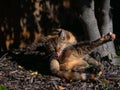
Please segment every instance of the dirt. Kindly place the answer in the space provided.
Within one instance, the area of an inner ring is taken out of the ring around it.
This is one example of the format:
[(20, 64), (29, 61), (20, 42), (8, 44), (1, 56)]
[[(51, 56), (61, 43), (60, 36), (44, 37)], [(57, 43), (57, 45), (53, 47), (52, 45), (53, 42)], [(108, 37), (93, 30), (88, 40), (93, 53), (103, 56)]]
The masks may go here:
[[(58, 77), (54, 76), (48, 72), (50, 70), (47, 70), (50, 67), (46, 67), (43, 63), (43, 67), (41, 63), (40, 64), (41, 60), (43, 60), (42, 63), (44, 62), (44, 63), (46, 62), (43, 57), (41, 58), (35, 55), (26, 55), (28, 56), (21, 55), (17, 55), (17, 56), (9, 54), (9, 52), (5, 52), (1, 54), (0, 63), (0, 87), (4, 87), (7, 90), (120, 90), (120, 66), (111, 64), (106, 60), (107, 61), (103, 61), (103, 63), (105, 67), (103, 74), (101, 77), (97, 78), (93, 81), (87, 80), (89, 81), (80, 81), (82, 80), (72, 82), (68, 82), (63, 79), (61, 79)], [(44, 69), (40, 69), (41, 66)], [(48, 60), (47, 62), (49, 62)], [(46, 69), (44, 68), (48, 68)]]

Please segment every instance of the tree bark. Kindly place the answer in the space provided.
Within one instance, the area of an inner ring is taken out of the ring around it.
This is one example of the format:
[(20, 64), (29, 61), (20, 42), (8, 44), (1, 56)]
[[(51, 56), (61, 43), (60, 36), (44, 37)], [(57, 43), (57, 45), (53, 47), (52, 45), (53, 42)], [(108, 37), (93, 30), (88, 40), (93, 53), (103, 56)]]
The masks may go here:
[[(98, 18), (97, 17), (98, 21), (98, 25), (100, 33), (102, 36), (108, 33), (109, 32), (113, 32), (113, 25), (111, 13), (110, 8), (111, 8), (110, 5), (110, 0), (102, 0), (98, 2), (97, 0), (96, 1), (96, 3), (99, 3), (95, 6), (98, 6), (96, 8), (98, 9), (95, 9), (99, 11), (97, 11), (99, 15), (97, 16)], [(104, 53), (104, 54), (108, 55), (107, 54), (114, 56), (116, 56), (116, 54), (115, 47), (113, 42), (109, 42), (109, 43), (103, 45)], [(117, 64), (118, 62), (116, 61), (119, 61), (111, 57), (108, 58), (113, 59), (112, 63), (113, 61), (113, 64)]]
[[(101, 37), (98, 26), (96, 17), (95, 16), (94, 1), (95, 0), (86, 0), (88, 1), (84, 0), (79, 0), (81, 1), (80, 4), (84, 6), (80, 7), (81, 11), (80, 9), (80, 16), (82, 23), (83, 26), (85, 30), (88, 34), (88, 38), (89, 36), (88, 40), (90, 41), (93, 41)], [(96, 51), (94, 53), (98, 52), (102, 55), (100, 56), (103, 56), (103, 47), (101, 46), (99, 47), (98, 47)]]
[[(99, 1), (91, 0), (80, 0), (79, 2), (81, 6), (80, 9), (80, 18), (82, 22), (84, 28), (88, 34), (90, 42), (91, 41), (93, 41), (108, 33), (109, 32), (113, 32), (112, 16), (111, 18), (110, 13), (110, 0), (103, 0)], [(111, 42), (109, 43), (108, 43), (98, 48), (96, 51), (100, 53), (102, 57), (108, 55), (116, 56), (116, 54), (114, 44), (115, 43)], [(119, 63), (117, 62), (112, 57), (113, 61), (113, 64)], [(96, 12), (94, 11), (97, 10)], [(97, 15), (96, 13), (97, 11)], [(94, 7), (95, 6), (97, 7)], [(111, 57), (110, 58), (111, 60)]]
[(83, 26), (85, 30), (88, 34), (90, 42), (91, 41), (93, 41), (101, 37), (100, 36), (100, 35), (98, 27), (97, 22), (95, 18), (94, 9), (94, 0), (80, 0), (80, 5), (83, 6), (79, 9), (81, 9), (80, 16), (80, 18), (82, 22)]

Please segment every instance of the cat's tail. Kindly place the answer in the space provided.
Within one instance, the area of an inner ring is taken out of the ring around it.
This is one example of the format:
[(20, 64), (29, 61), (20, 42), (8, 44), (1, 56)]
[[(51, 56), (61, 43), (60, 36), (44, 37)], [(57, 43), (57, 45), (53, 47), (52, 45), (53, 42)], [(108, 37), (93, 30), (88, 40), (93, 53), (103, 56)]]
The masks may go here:
[(59, 77), (68, 81), (73, 81), (80, 80), (84, 81), (89, 80), (95, 80), (96, 77), (101, 75), (102, 73), (103, 72), (95, 73), (83, 72), (81, 72), (77, 71), (79, 72), (74, 71), (64, 70), (60, 70), (59, 62), (56, 60), (52, 60), (50, 65), (51, 69), (51, 72), (55, 75)]
[(95, 80), (96, 76), (95, 74), (85, 73), (77, 72), (63, 71), (59, 71), (56, 73), (58, 77), (59, 76), (61, 78), (63, 78), (67, 80), (68, 81), (75, 81), (80, 80), (84, 81), (89, 80)]

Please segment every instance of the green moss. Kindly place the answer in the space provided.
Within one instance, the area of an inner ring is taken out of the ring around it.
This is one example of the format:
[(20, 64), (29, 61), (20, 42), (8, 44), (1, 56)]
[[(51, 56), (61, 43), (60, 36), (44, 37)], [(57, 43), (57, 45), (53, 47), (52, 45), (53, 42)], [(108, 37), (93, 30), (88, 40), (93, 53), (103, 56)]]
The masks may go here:
[(1, 85), (0, 86), (0, 90), (7, 90), (7, 88)]

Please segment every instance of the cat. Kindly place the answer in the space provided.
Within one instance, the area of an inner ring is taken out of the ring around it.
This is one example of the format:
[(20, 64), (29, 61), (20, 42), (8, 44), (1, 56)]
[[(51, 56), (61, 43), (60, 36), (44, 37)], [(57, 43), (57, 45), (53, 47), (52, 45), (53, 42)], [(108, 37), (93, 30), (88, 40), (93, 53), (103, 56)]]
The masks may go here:
[[(115, 39), (115, 34), (111, 33), (109, 33), (106, 35), (94, 41), (90, 42), (86, 42), (80, 43), (82, 42), (77, 42), (74, 36), (71, 37), (66, 35), (65, 31), (63, 31), (59, 29), (59, 36), (57, 37), (48, 39), (48, 43), (50, 43), (53, 52), (55, 52), (55, 57), (52, 57), (50, 63), (50, 69), (53, 74), (61, 78), (63, 78), (70, 81), (79, 80), (95, 79), (95, 77), (100, 76), (101, 76), (102, 72), (103, 72), (104, 66), (99, 62), (95, 59), (90, 56), (89, 54), (93, 51), (95, 50), (95, 48), (103, 44), (113, 40)], [(72, 42), (70, 38), (74, 38)], [(89, 66), (92, 65), (92, 68)]]
[(63, 50), (63, 49), (69, 45), (77, 43), (77, 41), (74, 35), (69, 31), (59, 28), (60, 29), (53, 29), (53, 33), (52, 31), (49, 35), (47, 35), (43, 41), (45, 41), (45, 45), (44, 45), (47, 50), (47, 51), (52, 52), (57, 52), (55, 53), (59, 56)]
[(67, 46), (74, 43), (74, 44), (78, 42), (77, 41), (74, 35), (70, 32), (66, 30), (59, 28), (56, 29), (55, 27), (54, 29), (52, 29), (50, 33), (48, 35), (44, 36), (45, 35), (41, 36), (41, 38), (35, 43), (31, 43), (33, 44), (27, 45), (27, 46), (23, 48), (17, 49), (17, 51), (22, 51), (23, 50), (24, 52), (28, 52), (32, 51), (30, 52), (37, 51), (39, 50), (40, 53), (42, 48), (43, 50), (42, 51), (49, 53), (47, 54), (54, 52), (58, 52), (59, 55), (61, 51)]
[[(52, 32), (41, 40), (39, 41), (43, 43), (44, 43), (42, 47), (44, 46), (47, 52), (54, 54), (50, 56), (50, 69), (53, 74), (61, 78), (63, 78), (69, 81), (80, 80), (93, 79), (97, 76), (100, 76), (102, 73), (104, 68), (102, 64), (95, 59), (89, 55), (95, 48), (103, 44), (109, 42), (107, 41), (111, 41), (115, 39), (115, 34), (109, 33), (106, 35), (100, 38), (99, 39), (92, 42), (77, 42), (77, 41), (74, 35), (70, 32), (66, 30), (62, 29), (54, 29), (53, 32)], [(31, 45), (34, 46), (36, 51), (36, 47), (40, 45)]]

